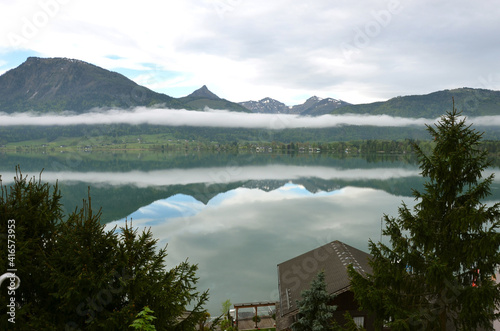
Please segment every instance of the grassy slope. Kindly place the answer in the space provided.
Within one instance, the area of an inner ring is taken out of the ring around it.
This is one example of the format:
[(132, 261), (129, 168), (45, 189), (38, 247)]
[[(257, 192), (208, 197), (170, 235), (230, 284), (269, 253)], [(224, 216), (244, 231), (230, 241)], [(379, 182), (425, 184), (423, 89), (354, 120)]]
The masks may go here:
[(452, 100), (455, 99), (455, 107), (465, 115), (470, 116), (500, 115), (500, 91), (494, 91), (482, 89), (476, 89), (462, 88), (460, 89), (439, 91), (425, 95), (420, 95), (406, 96), (393, 98), (385, 102), (377, 102), (369, 104), (355, 105), (346, 106), (341, 108), (335, 109), (331, 114), (342, 114), (346, 113), (365, 114), (380, 115), (384, 114), (392, 116), (422, 118), (438, 118), (447, 110), (451, 110), (452, 106)]

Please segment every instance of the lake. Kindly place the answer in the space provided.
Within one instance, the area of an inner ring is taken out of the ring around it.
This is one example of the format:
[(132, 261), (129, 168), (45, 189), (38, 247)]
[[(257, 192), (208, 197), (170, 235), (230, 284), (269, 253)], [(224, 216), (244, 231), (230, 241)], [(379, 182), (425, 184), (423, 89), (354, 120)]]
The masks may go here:
[[(277, 264), (334, 240), (339, 240), (364, 251), (368, 251), (368, 240), (389, 242), (381, 236), (381, 219), (384, 214), (395, 216), (402, 201), (413, 207), (412, 188), (422, 189), (423, 183), (417, 163), (411, 155), (379, 155), (357, 156), (314, 153), (290, 154), (256, 153), (160, 153), (129, 151), (125, 152), (38, 154), (0, 154), (0, 172), (4, 185), (10, 184), (15, 174), (15, 165), (20, 164), (24, 175), (37, 176), (43, 168), (42, 181), (59, 182), (65, 212), (70, 212), (86, 198), (89, 186), (94, 210), (102, 207), (102, 222), (107, 228), (123, 225), (126, 219), (133, 221), (133, 226), (142, 229), (150, 227), (161, 248), (168, 243), (167, 263), (170, 268), (188, 258), (191, 263), (198, 264), (198, 290), (210, 289), (210, 302), (207, 307), (212, 315), (219, 315), (222, 301), (230, 299), (232, 303), (278, 300)], [(492, 186), (492, 194), (488, 199), (488, 204), (500, 201), (500, 179), (496, 178)], [(487, 174), (498, 173), (499, 167), (488, 169)]]

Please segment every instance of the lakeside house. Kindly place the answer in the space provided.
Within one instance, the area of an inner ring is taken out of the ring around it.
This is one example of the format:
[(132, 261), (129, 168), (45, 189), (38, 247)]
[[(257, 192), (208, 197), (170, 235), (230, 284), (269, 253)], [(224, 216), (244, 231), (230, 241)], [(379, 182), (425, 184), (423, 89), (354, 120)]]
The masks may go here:
[(310, 288), (310, 284), (320, 271), (324, 271), (327, 292), (336, 295), (331, 304), (337, 306), (333, 317), (340, 325), (345, 322), (343, 316), (345, 312), (349, 312), (358, 326), (362, 326), (368, 331), (374, 330), (373, 324), (374, 320), (365, 312), (359, 310), (359, 306), (354, 298), (347, 270), (348, 265), (352, 264), (360, 274), (370, 273), (372, 269), (368, 263), (370, 255), (340, 241), (334, 241), (284, 262), (278, 264), (278, 281), (279, 299), (276, 310), (276, 330), (289, 330), (298, 317), (298, 308), (296, 302), (301, 299), (301, 292)]

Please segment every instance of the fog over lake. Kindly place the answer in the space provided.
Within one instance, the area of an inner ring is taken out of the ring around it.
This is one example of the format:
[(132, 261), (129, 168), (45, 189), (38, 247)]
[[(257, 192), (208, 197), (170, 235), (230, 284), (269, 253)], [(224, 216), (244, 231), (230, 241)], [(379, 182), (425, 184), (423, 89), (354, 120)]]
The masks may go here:
[(142, 107), (138, 107), (130, 111), (118, 109), (108, 110), (96, 110), (92, 112), (83, 114), (76, 114), (69, 112), (61, 114), (47, 114), (41, 115), (28, 113), (4, 114), (0, 113), (0, 126), (27, 125), (35, 125), (39, 126), (58, 125), (62, 126), (66, 125), (85, 124), (91, 125), (100, 124), (111, 124), (115, 123), (136, 125), (141, 124), (146, 124), (176, 126), (227, 127), (261, 128), (268, 129), (301, 128), (317, 128), (334, 127), (342, 125), (404, 126), (415, 125), (421, 126), (433, 123), (434, 119), (418, 119), (395, 117), (384, 115), (326, 115), (315, 117), (305, 117), (297, 115), (277, 114), (261, 114), (225, 111), (221, 110), (193, 111), (173, 109), (154, 109)]
[[(313, 177), (328, 180), (338, 179), (383, 180), (418, 176), (418, 169), (387, 168), (359, 169), (338, 169), (325, 167), (272, 165), (262, 166), (240, 166), (235, 164), (224, 167), (220, 167), (185, 169), (176, 169), (145, 171), (115, 172), (71, 172), (65, 171), (57, 172), (43, 171), (43, 180), (55, 182), (57, 180), (68, 182), (80, 181), (95, 185), (133, 185), (139, 187), (143, 187), (200, 183), (212, 184), (254, 180), (264, 180), (268, 179), (279, 180), (289, 180), (301, 178)], [(14, 172), (3, 173), (6, 183), (12, 182), (15, 175)]]
[[(59, 114), (50, 113), (41, 115), (28, 112), (11, 114), (0, 113), (0, 126), (30, 125), (39, 126), (50, 126), (55, 125), (59, 126), (83, 124), (93, 125), (100, 124), (145, 124), (175, 126), (218, 127), (232, 128), (233, 127), (271, 129), (310, 128), (321, 128), (336, 127), (344, 125), (363, 125), (383, 127), (397, 127), (418, 126), (422, 127), (426, 124), (431, 125), (438, 119), (395, 117), (387, 115), (363, 115), (357, 114), (325, 115), (313, 117), (284, 114), (263, 114), (236, 112), (221, 110), (193, 111), (174, 109), (137, 107), (131, 110), (114, 109), (108, 110), (101, 110), (97, 109), (91, 112), (83, 114), (77, 114), (70, 112)], [(479, 126), (500, 126), (500, 116), (469, 117), (468, 121)]]
[[(418, 165), (406, 156), (347, 157), (343, 158), (331, 155), (246, 155), (208, 154), (204, 155), (150, 154), (142, 162), (134, 155), (82, 154), (72, 158), (66, 156), (0, 155), (0, 172), (4, 186), (11, 184), (15, 175), (14, 166), (20, 164), (25, 175), (38, 177), (41, 169), (45, 168), (41, 176), (42, 180), (53, 183), (57, 181), (62, 192), (65, 211), (70, 211), (80, 205), (90, 185), (94, 210), (102, 206), (106, 229), (123, 226), (126, 219), (140, 230), (150, 227), (161, 248), (168, 244), (166, 261), (169, 268), (187, 259), (192, 263), (198, 264), (198, 291), (210, 289), (210, 301), (207, 307), (212, 315), (218, 315), (222, 301), (230, 299), (232, 303), (277, 300), (277, 264), (337, 239), (368, 252), (368, 240), (379, 241), (381, 237), (381, 219), (384, 214), (395, 216), (403, 201), (411, 207), (416, 203), (411, 195), (411, 188), (421, 189), (423, 184)], [(487, 201), (488, 205), (500, 200), (500, 179), (496, 178), (492, 186), (492, 195)], [(62, 169), (55, 166), (69, 159), (80, 161)], [(484, 174), (498, 173), (498, 168), (490, 168)]]

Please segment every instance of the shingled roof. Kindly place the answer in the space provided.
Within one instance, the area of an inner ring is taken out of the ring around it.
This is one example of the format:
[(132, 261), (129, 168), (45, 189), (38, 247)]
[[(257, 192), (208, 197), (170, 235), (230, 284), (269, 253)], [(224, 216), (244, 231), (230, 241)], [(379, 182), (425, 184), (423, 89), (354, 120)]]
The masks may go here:
[(283, 316), (297, 310), (296, 301), (301, 299), (301, 295), (302, 291), (309, 288), (312, 281), (320, 271), (324, 270), (326, 286), (327, 291), (332, 294), (340, 294), (350, 289), (350, 283), (347, 271), (347, 265), (352, 264), (357, 271), (364, 275), (372, 270), (368, 263), (370, 255), (366, 253), (339, 241), (334, 241), (277, 265), (280, 302), (280, 314)]

